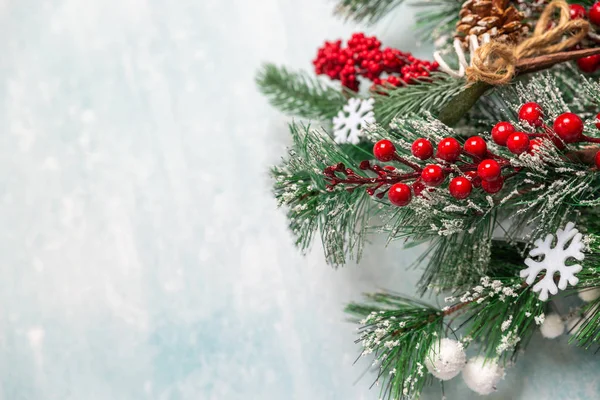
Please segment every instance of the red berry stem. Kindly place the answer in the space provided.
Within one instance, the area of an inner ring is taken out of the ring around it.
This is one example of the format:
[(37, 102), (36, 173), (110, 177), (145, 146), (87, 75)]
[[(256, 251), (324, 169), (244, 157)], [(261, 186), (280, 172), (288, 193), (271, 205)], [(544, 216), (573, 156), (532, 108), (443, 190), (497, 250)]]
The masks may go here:
[(422, 171), (422, 168), (417, 164), (407, 160), (401, 157), (396, 153), (394, 155), (394, 160), (403, 164), (411, 168), (415, 171), (420, 172)]
[(580, 140), (578, 141), (582, 142), (599, 143), (600, 143), (600, 138), (591, 137), (584, 135), (582, 135)]

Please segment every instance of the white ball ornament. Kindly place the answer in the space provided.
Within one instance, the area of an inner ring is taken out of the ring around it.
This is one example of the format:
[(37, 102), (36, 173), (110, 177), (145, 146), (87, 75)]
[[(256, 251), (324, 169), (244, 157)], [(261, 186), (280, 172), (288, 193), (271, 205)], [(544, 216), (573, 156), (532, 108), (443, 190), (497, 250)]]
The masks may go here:
[(585, 302), (590, 302), (600, 298), (600, 288), (583, 288), (578, 291), (578, 297)]
[(466, 354), (462, 343), (448, 338), (444, 338), (433, 344), (425, 361), (426, 367), (431, 374), (441, 380), (449, 380), (458, 375), (465, 365), (466, 361)]
[(557, 337), (561, 335), (565, 330), (565, 325), (561, 317), (557, 313), (553, 313), (546, 316), (545, 319), (540, 328), (541, 333), (545, 338), (552, 339)]
[(463, 380), (470, 389), (481, 395), (487, 395), (496, 391), (496, 387), (500, 380), (504, 379), (505, 373), (504, 368), (498, 365), (497, 361), (489, 360), (486, 361), (485, 357), (478, 356), (469, 360), (462, 372)]

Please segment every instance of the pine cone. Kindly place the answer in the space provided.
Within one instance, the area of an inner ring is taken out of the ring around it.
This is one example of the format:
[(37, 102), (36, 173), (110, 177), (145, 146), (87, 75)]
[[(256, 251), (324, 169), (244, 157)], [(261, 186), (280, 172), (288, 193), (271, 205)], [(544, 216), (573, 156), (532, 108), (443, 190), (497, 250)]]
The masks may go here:
[(492, 39), (504, 42), (515, 43), (519, 42), (529, 31), (529, 26), (523, 22), (524, 14), (518, 11), (513, 5), (509, 5), (509, 0), (467, 0), (462, 6), (457, 24), (455, 37), (461, 40), (466, 44), (468, 43), (468, 36), (474, 34), (481, 39), (483, 34), (488, 33)]

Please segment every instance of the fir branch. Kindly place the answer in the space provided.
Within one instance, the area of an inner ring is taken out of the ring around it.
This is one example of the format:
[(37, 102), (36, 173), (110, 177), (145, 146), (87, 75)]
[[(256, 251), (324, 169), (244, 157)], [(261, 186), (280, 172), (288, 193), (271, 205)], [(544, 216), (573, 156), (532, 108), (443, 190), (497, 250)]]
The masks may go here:
[(311, 77), (307, 72), (293, 72), (283, 67), (278, 67), (272, 64), (265, 64), (257, 74), (256, 81), (259, 88), (273, 106), (288, 114), (310, 120), (329, 121), (340, 111), (347, 101), (342, 89), (335, 88), (326, 84), (317, 78)]
[[(357, 159), (351, 157), (325, 133), (291, 123), (290, 128), (293, 140), (293, 146), (288, 152), (288, 157), (278, 166), (271, 170), (275, 179), (274, 192), (280, 206), (284, 205), (288, 207), (288, 217), (292, 231), (296, 236), (296, 245), (303, 250), (310, 248), (315, 232), (320, 233), (327, 260), (334, 265), (344, 264), (347, 258), (360, 257), (369, 212), (373, 204), (363, 190), (349, 191), (341, 190), (327, 191), (322, 175), (324, 168), (333, 164), (344, 163), (349, 166), (357, 163)], [(356, 174), (363, 174), (358, 169)]]
[(430, 77), (413, 84), (392, 89), (383, 90), (383, 92), (375, 96), (375, 110), (376, 118), (379, 124), (386, 126), (397, 116), (403, 116), (410, 113), (429, 111), (433, 114), (437, 114), (445, 105), (466, 88), (465, 81), (453, 78), (446, 74), (438, 73), (432, 73)]
[(416, 398), (428, 381), (429, 375), (425, 368), (425, 361), (430, 349), (434, 343), (439, 340), (443, 327), (442, 323), (444, 314), (439, 310), (424, 303), (388, 293), (367, 295), (369, 302), (365, 304), (353, 303), (346, 307), (346, 312), (357, 318), (353, 321), (361, 323), (359, 330), (360, 338), (355, 342), (363, 345), (361, 356), (374, 355), (375, 359), (374, 366), (378, 365), (378, 374), (374, 384), (378, 384), (381, 388), (380, 398), (385, 399)]
[(404, 0), (339, 0), (335, 8), (335, 14), (341, 16), (347, 20), (352, 20), (356, 22), (365, 22), (368, 24), (373, 24), (377, 22), (401, 4), (402, 4)]
[[(537, 294), (519, 278), (513, 276), (499, 277), (493, 280), (486, 276), (481, 279), (479, 285), (461, 295), (461, 303), (470, 302), (469, 315), (462, 324), (466, 327), (466, 341), (473, 341), (479, 343), (479, 349), (487, 359), (515, 359), (519, 349), (526, 344), (535, 330), (537, 324), (543, 322), (544, 303), (539, 300)], [(511, 275), (521, 266), (506, 264)]]
[(453, 38), (451, 34), (454, 32), (463, 1), (457, 0), (429, 0), (414, 3), (410, 5), (419, 8), (416, 14), (416, 25), (417, 31), (422, 39), (435, 42), (437, 49), (442, 48), (452, 43)]

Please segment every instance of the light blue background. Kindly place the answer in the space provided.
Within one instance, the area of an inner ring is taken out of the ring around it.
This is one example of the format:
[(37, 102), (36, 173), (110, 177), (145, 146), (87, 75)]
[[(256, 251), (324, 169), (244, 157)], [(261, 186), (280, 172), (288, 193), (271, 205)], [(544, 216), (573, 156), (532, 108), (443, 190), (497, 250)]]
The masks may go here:
[[(267, 168), (279, 160), (288, 141), (285, 118), (269, 107), (253, 86), (254, 71), (265, 59), (307, 70), (318, 46), (325, 40), (348, 36), (355, 28), (331, 17), (332, 3), (325, 0), (37, 0), (1, 0), (0, 5), (0, 223), (0, 400), (171, 399), (175, 400), (284, 399), (378, 399), (376, 390), (368, 391), (372, 376), (357, 381), (365, 366), (351, 367), (359, 349), (353, 343), (355, 327), (343, 321), (342, 306), (365, 291), (384, 288), (411, 293), (419, 273), (404, 269), (415, 255), (394, 245), (384, 251), (381, 237), (375, 239), (360, 266), (352, 265), (335, 271), (325, 265), (319, 246), (305, 258), (295, 250), (282, 212), (271, 197)], [(534, 346), (509, 373), (496, 399), (599, 399), (598, 357), (568, 348), (563, 339)], [(374, 30), (389, 45), (415, 51), (415, 39), (410, 35), (411, 13), (404, 10)], [(448, 399), (476, 398), (458, 379), (447, 385)], [(437, 384), (425, 398), (441, 398)], [(416, 53), (429, 58), (428, 49)]]

